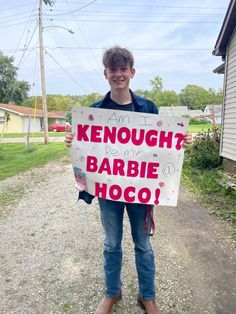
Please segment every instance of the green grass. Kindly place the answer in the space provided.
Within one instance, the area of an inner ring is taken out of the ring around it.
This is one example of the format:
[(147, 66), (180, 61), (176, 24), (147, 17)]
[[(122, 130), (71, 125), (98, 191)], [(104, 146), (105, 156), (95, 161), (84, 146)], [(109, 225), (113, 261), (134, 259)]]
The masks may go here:
[[(3, 136), (1, 134), (0, 137), (2, 136), (4, 138), (23, 138), (27, 136), (27, 133), (4, 133)], [(49, 137), (64, 137), (66, 133), (64, 132), (48, 132)], [(44, 133), (42, 132), (39, 132), (35, 133), (30, 133), (30, 137), (44, 137)]]
[[(207, 131), (208, 129), (212, 129), (212, 125), (210, 124), (201, 124), (197, 125), (191, 124), (190, 126), (189, 124), (188, 131), (193, 134), (200, 133), (204, 131)], [(216, 125), (216, 127), (220, 127), (220, 125)]]
[(233, 233), (236, 233), (236, 191), (228, 189), (220, 185), (218, 181), (220, 174), (216, 169), (206, 170), (203, 171), (191, 168), (185, 164), (183, 169), (182, 180), (184, 184), (200, 197), (201, 201), (208, 207), (209, 213), (229, 222), (234, 227)]
[(42, 143), (36, 144), (31, 144), (29, 151), (25, 151), (25, 145), (22, 143), (0, 143), (0, 181), (8, 177), (13, 176), (28, 169), (34, 168), (45, 164), (49, 162), (60, 158), (63, 156), (68, 154), (68, 149), (64, 143), (51, 143), (46, 145)]

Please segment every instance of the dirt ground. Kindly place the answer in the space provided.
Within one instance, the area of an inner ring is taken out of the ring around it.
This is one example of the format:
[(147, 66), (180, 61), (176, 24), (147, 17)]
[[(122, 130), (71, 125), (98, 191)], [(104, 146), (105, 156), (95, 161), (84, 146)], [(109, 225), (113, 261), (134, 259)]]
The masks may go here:
[[(0, 182), (0, 313), (5, 314), (21, 313), (26, 314), (53, 314), (60, 313), (93, 314), (104, 293), (103, 260), (102, 250), (103, 234), (101, 227), (97, 199), (89, 206), (82, 202), (77, 202), (72, 171), (69, 161), (65, 159)], [(156, 281), (158, 302), (165, 313), (218, 314), (236, 314), (236, 254), (235, 247), (228, 227), (208, 214), (207, 209), (201, 206), (193, 194), (181, 186), (178, 208), (159, 207), (155, 209), (156, 231), (152, 241), (156, 259)], [(137, 280), (134, 261), (133, 248), (127, 216), (125, 216), (125, 223), (123, 245), (123, 300), (116, 308), (115, 313), (123, 313), (140, 314), (144, 312), (136, 305), (137, 288)]]

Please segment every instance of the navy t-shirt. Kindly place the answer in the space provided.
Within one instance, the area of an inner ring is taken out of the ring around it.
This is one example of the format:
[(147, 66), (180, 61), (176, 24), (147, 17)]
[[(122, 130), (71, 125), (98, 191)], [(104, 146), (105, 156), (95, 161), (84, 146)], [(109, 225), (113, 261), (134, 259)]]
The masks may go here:
[(133, 103), (125, 104), (121, 105), (115, 102), (110, 98), (109, 99), (104, 105), (104, 108), (108, 109), (119, 110), (130, 111), (134, 111), (134, 107)]

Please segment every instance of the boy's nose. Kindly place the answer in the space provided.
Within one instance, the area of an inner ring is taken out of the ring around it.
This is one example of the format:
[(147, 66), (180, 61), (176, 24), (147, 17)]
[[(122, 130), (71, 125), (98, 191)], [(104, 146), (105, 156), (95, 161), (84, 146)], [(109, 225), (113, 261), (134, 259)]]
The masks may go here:
[(114, 75), (121, 75), (122, 71), (120, 69), (116, 69), (114, 73), (116, 74)]

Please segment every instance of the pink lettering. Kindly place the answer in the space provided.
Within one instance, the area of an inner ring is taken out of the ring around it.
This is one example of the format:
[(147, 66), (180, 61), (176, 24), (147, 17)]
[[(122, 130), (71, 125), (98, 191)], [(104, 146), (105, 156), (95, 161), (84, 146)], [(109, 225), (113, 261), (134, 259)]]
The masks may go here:
[(120, 159), (114, 159), (113, 164), (113, 175), (116, 175), (125, 176), (125, 174), (124, 170), (125, 164), (124, 160)]
[(84, 125), (78, 124), (77, 127), (77, 141), (84, 141), (88, 142), (89, 140), (89, 139), (86, 133), (89, 127), (89, 125)]
[(149, 164), (148, 162), (147, 173), (147, 178), (154, 179), (158, 178), (158, 174), (156, 173), (159, 166), (159, 163), (151, 162)]
[(159, 203), (160, 189), (158, 187), (155, 191), (155, 199), (154, 204), (156, 205), (160, 204)]
[(171, 148), (172, 146), (172, 142), (173, 132), (167, 132), (167, 135), (165, 131), (161, 131), (160, 134), (159, 147), (164, 147), (165, 145), (166, 144), (167, 144), (167, 148)]
[(107, 172), (108, 175), (111, 175), (111, 170), (109, 160), (108, 158), (103, 158), (102, 162), (99, 168), (98, 173), (100, 173), (100, 174), (104, 172)]
[(176, 133), (175, 136), (176, 139), (177, 137), (177, 142), (175, 147), (178, 151), (179, 150), (182, 148), (182, 144), (184, 140), (184, 135), (180, 133)]
[(98, 168), (97, 163), (97, 158), (94, 156), (89, 156), (88, 154), (87, 158), (86, 167), (86, 171), (91, 172), (96, 172)]
[(132, 187), (127, 187), (124, 191), (124, 197), (125, 201), (131, 203), (135, 201), (135, 195), (131, 196), (130, 193), (135, 193), (135, 187), (131, 186)]
[(105, 199), (106, 199), (107, 189), (107, 184), (103, 183), (101, 184), (97, 182), (95, 182), (95, 196)]
[(121, 127), (118, 131), (117, 136), (117, 140), (122, 144), (127, 144), (129, 141), (131, 137), (130, 130), (126, 127)]
[(158, 131), (156, 130), (150, 130), (148, 131), (147, 131), (145, 139), (147, 145), (152, 147), (157, 145), (157, 141)]
[(101, 136), (100, 134), (103, 128), (102, 126), (92, 125), (91, 128), (91, 136), (90, 140), (93, 142), (102, 142), (102, 138), (99, 136)]
[(138, 194), (138, 198), (139, 202), (145, 204), (149, 202), (151, 197), (151, 190), (148, 188), (143, 188), (139, 190)]
[(119, 200), (121, 198), (122, 194), (122, 190), (120, 186), (116, 185), (112, 185), (109, 190), (109, 195), (112, 200)]

